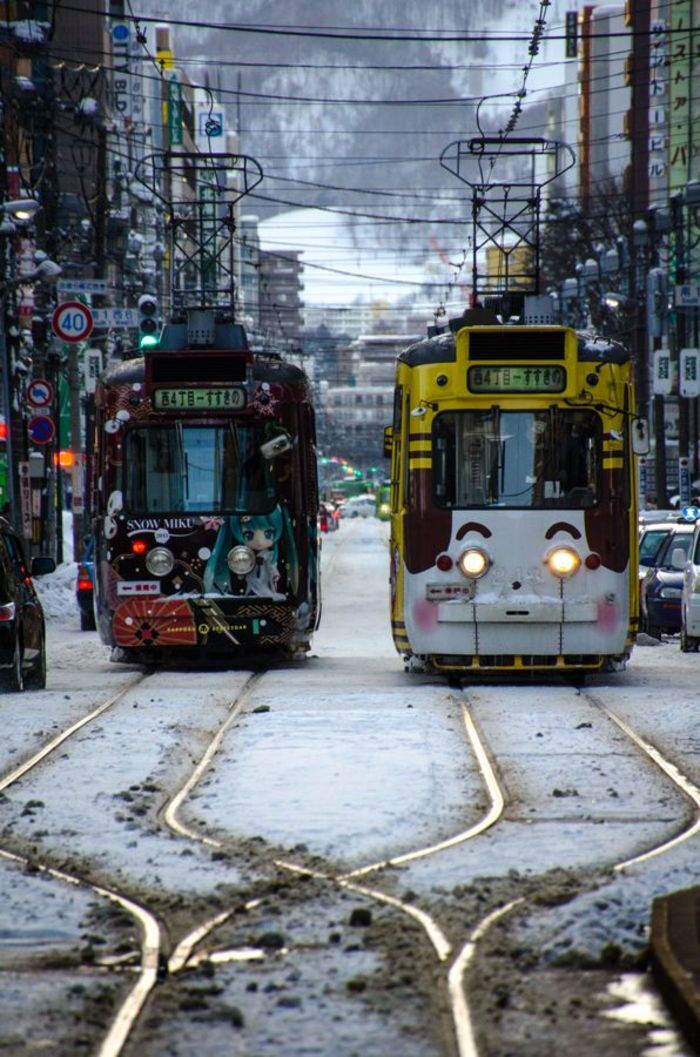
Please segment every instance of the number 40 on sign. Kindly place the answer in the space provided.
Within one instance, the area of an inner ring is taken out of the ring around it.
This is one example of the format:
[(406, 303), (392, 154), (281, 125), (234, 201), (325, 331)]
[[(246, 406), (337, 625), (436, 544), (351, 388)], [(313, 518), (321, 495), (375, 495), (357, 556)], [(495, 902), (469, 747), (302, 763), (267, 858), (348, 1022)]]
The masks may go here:
[(70, 343), (83, 340), (89, 336), (93, 328), (93, 318), (90, 309), (78, 301), (68, 301), (58, 305), (52, 316), (52, 328), (54, 333), (63, 340)]

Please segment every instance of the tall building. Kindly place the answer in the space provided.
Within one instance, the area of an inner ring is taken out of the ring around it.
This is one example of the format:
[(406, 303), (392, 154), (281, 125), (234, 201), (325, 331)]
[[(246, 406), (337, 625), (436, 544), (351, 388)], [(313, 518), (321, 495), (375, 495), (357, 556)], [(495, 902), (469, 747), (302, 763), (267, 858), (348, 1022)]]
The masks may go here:
[(329, 386), (323, 392), (323, 418), (327, 432), (326, 449), (347, 458), (357, 466), (366, 469), (381, 460), (383, 448), (383, 428), (391, 422), (394, 395), (395, 360), (398, 353), (420, 338), (417, 334), (374, 334), (361, 336), (339, 351), (339, 374), (342, 384)]
[(239, 217), (238, 226), (240, 270), (238, 285), (238, 293), (239, 313), (250, 321), (248, 325), (257, 328), (260, 323), (260, 239), (258, 229), (258, 215), (245, 213)]
[(304, 287), (302, 282), (303, 266), (300, 259), (300, 250), (262, 250), (260, 254), (260, 326), (269, 342), (286, 346), (298, 346), (301, 342), (304, 303), (300, 296)]

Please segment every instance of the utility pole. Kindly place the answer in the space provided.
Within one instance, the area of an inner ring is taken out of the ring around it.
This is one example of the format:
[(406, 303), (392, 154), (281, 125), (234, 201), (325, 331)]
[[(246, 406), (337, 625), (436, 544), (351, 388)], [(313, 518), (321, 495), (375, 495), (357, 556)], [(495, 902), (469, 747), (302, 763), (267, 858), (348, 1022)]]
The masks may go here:
[(83, 495), (84, 491), (83, 468), (80, 461), (82, 452), (81, 422), (80, 373), (78, 345), (73, 342), (68, 355), (68, 381), (70, 397), (71, 449), (76, 460), (73, 467), (73, 494), (72, 499), (74, 560), (79, 561), (82, 553), (84, 541), (84, 514)]
[[(649, 113), (650, 27), (651, 7), (650, 0), (636, 0), (629, 5), (632, 43), (630, 128), (631, 134), (631, 148), (630, 187), (632, 206), (632, 220), (644, 220), (648, 209), (649, 187)], [(649, 406), (648, 342), (646, 328), (646, 314), (643, 306), (637, 306), (633, 336), (633, 355), (635, 372), (637, 411), (641, 417), (647, 417)], [(636, 256), (635, 248), (633, 243), (630, 247), (630, 257), (633, 262)]]

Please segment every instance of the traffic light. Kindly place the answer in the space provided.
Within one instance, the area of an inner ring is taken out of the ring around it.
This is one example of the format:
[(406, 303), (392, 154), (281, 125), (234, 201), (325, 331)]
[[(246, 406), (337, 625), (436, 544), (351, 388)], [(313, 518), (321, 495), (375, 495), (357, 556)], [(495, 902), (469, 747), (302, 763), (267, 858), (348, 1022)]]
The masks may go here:
[(145, 294), (140, 297), (138, 302), (139, 320), (139, 345), (141, 349), (158, 345), (158, 321), (157, 317), (158, 309), (156, 298), (149, 294)]

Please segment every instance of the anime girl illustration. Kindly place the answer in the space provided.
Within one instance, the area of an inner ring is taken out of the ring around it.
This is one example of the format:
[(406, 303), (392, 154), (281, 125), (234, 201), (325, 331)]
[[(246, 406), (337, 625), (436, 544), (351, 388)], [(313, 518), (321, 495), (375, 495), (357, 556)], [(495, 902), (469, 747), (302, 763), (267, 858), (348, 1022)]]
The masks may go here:
[[(232, 593), (248, 597), (261, 597), (277, 600), (286, 600), (286, 595), (279, 590), (282, 573), (280, 569), (280, 541), (282, 541), (282, 554), (286, 560), (286, 580), (289, 587), (295, 592), (298, 580), (298, 567), (296, 547), (287, 510), (278, 505), (270, 514), (254, 515), (234, 515), (226, 518), (219, 529), (215, 546), (204, 572), (204, 591), (209, 592), (217, 589), (226, 595)], [(256, 555), (256, 566), (244, 577), (237, 576), (230, 571), (227, 562), (227, 556), (231, 548), (238, 544), (250, 547)]]

